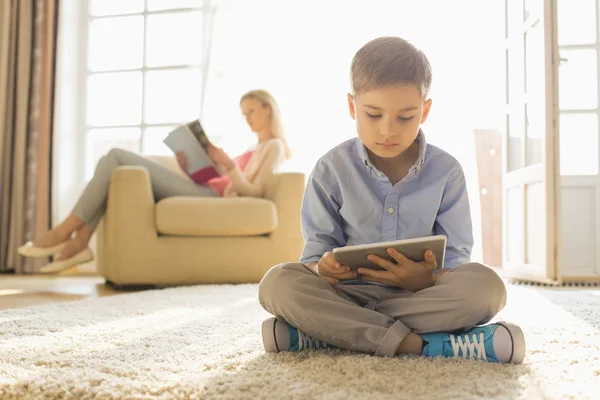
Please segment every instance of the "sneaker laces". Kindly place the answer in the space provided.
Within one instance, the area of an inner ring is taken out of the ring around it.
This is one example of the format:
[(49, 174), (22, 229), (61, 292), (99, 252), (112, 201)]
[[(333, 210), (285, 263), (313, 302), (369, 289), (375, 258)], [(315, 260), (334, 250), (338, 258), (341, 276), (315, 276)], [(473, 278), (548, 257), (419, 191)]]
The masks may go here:
[(450, 339), (455, 358), (461, 357), (466, 359), (469, 358), (477, 360), (478, 359), (487, 360), (487, 357), (485, 347), (485, 339), (484, 332), (479, 332), (479, 339), (476, 333), (473, 333), (471, 337), (467, 334), (457, 336), (450, 334)]
[(323, 349), (328, 346), (323, 342), (315, 339), (310, 336), (299, 330), (298, 331), (298, 351), (301, 351), (305, 349)]

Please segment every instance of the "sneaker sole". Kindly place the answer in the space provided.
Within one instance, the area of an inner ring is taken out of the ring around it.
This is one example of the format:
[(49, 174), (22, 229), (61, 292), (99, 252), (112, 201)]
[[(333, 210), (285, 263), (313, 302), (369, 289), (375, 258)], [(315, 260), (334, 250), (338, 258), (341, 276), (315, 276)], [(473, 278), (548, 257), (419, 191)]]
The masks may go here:
[(276, 329), (277, 319), (275, 318), (270, 318), (262, 322), (262, 337), (264, 346), (266, 352), (275, 353), (280, 352), (276, 342), (275, 327)]
[(519, 364), (523, 362), (526, 350), (526, 344), (524, 335), (522, 329), (518, 326), (514, 324), (507, 322), (501, 321), (496, 323), (506, 328), (510, 335), (512, 339), (513, 347), (511, 356), (508, 362), (509, 363)]

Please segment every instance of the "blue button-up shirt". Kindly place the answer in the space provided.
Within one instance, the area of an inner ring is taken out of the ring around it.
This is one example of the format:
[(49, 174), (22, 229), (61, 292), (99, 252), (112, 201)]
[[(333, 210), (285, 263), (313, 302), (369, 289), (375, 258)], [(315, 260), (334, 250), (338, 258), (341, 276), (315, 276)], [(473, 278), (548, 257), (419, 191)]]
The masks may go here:
[(318, 160), (308, 180), (301, 211), (302, 229), (305, 245), (300, 261), (306, 264), (319, 261), (324, 253), (338, 247), (420, 237), (440, 234), (447, 235), (447, 245), (443, 268), (453, 268), (469, 261), (473, 244), (472, 223), (464, 173), (458, 161), (440, 148), (427, 144), (422, 130), (416, 139), (419, 144), (419, 156), (406, 177), (393, 186), (387, 177), (373, 165), (364, 146), (358, 137), (344, 142), (331, 150)]

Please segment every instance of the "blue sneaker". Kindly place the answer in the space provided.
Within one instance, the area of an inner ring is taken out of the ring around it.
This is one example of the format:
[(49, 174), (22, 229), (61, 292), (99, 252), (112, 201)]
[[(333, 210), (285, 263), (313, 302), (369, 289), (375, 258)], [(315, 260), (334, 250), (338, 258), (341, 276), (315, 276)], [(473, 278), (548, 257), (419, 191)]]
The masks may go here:
[(283, 351), (295, 352), (310, 349), (321, 349), (334, 348), (336, 347), (315, 339), (307, 335), (296, 328), (286, 323), (275, 318), (269, 318), (262, 323), (262, 333), (263, 343), (267, 352), (277, 353)]
[(494, 324), (476, 327), (464, 333), (432, 333), (420, 335), (426, 343), (423, 349), (423, 356), (434, 357), (464, 358), (499, 363), (523, 363), (525, 352), (525, 340), (522, 330), (516, 325), (504, 322), (499, 322)]

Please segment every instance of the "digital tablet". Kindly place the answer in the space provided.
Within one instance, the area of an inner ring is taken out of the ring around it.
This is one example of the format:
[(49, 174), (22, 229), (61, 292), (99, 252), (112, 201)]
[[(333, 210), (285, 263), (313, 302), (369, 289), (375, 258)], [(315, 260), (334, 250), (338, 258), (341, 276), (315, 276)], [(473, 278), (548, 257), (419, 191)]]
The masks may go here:
[(378, 270), (383, 270), (383, 268), (367, 259), (368, 255), (373, 254), (390, 261), (395, 261), (387, 252), (387, 248), (394, 248), (406, 257), (416, 262), (424, 261), (424, 255), (427, 250), (431, 250), (435, 255), (437, 263), (437, 269), (441, 269), (443, 265), (446, 247), (447, 238), (444, 234), (426, 237), (359, 245), (349, 246), (333, 249), (333, 258), (341, 264), (350, 267), (352, 271), (361, 268), (366, 268)]

